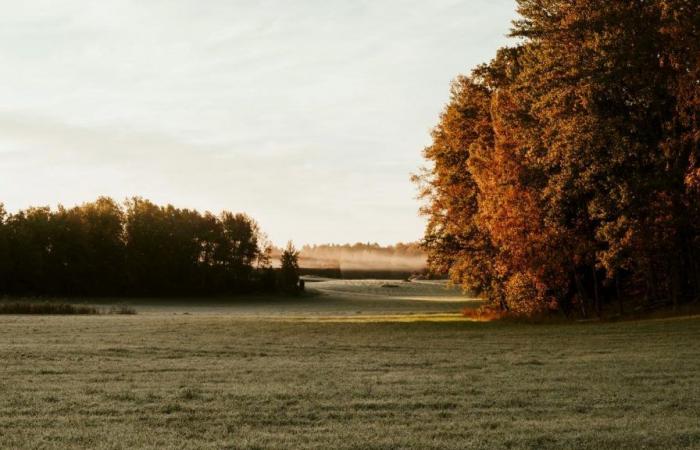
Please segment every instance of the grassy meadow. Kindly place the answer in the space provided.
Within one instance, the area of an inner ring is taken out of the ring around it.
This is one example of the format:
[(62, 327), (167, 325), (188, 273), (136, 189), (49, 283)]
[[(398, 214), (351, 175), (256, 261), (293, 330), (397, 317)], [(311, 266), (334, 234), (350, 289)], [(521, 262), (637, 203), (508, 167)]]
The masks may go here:
[(383, 286), (382, 282), (325, 282), (306, 285), (317, 294), (285, 301), (262, 299), (194, 305), (181, 301), (136, 303), (137, 315), (61, 316), (0, 316), (0, 448), (337, 448), (341, 449), (440, 448), (700, 448), (700, 318), (693, 317), (635, 322), (531, 325), (502, 322), (480, 323), (459, 320), (459, 309), (475, 303), (438, 285), (401, 283), (398, 287)]

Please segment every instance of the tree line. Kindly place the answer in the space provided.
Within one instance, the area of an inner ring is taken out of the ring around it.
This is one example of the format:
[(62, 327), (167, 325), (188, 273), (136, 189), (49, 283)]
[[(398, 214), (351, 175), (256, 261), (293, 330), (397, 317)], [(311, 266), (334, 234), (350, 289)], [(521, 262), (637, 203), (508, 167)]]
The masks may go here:
[(423, 151), (429, 165), (415, 177), (427, 202), (423, 210), (429, 219), (424, 241), (432, 270), (447, 272), (455, 282), (490, 299), (498, 308), (525, 315), (556, 311), (583, 316), (601, 315), (610, 310), (620, 313), (648, 306), (696, 301), (700, 298), (700, 7), (698, 0), (518, 0), (519, 19), (514, 22), (511, 35), (517, 44), (499, 50), (492, 61), (453, 81), (451, 96), (432, 135), (433, 143)]
[[(109, 198), (103, 198), (71, 208), (32, 207), (9, 215), (0, 204), (0, 295), (29, 296), (166, 296), (215, 295), (277, 289), (281, 284), (295, 282), (294, 267), (281, 276), (272, 269), (270, 261), (271, 246), (256, 221), (244, 214), (236, 214), (225, 211), (218, 215), (156, 204), (138, 197), (120, 204)], [(297, 255), (290, 243), (292, 265)]]

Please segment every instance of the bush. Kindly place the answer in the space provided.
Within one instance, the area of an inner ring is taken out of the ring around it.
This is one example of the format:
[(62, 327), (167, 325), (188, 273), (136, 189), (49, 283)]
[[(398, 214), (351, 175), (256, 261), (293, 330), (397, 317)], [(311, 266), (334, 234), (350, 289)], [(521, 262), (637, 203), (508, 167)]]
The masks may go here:
[(12, 314), (47, 315), (95, 315), (100, 314), (99, 310), (95, 307), (83, 305), (74, 305), (63, 303), (51, 303), (47, 302), (43, 303), (17, 302), (11, 303), (0, 303), (0, 314)]
[(101, 310), (96, 307), (87, 305), (74, 305), (65, 303), (17, 301), (15, 302), (0, 302), (0, 314), (9, 315), (95, 315), (104, 314), (127, 315), (132, 315), (136, 314), (135, 308), (125, 305), (118, 305), (112, 306), (107, 310)]
[(501, 310), (497, 309), (491, 305), (485, 305), (476, 309), (470, 308), (465, 308), (462, 310), (462, 314), (464, 317), (474, 321), (481, 322), (487, 322), (504, 318), (507, 314)]

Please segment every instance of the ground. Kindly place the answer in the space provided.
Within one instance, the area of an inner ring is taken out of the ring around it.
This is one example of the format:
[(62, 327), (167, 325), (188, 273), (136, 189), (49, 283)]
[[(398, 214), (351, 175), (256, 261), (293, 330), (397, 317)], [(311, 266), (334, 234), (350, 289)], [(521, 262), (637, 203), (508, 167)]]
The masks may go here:
[(700, 318), (693, 317), (633, 322), (532, 325), (500, 322), (480, 323), (459, 320), (458, 310), (475, 303), (440, 285), (381, 282), (329, 282), (307, 285), (321, 294), (282, 301), (262, 298), (194, 305), (184, 301), (136, 301), (137, 316), (0, 316), (0, 448), (316, 448), (320, 449), (461, 448), (700, 448)]

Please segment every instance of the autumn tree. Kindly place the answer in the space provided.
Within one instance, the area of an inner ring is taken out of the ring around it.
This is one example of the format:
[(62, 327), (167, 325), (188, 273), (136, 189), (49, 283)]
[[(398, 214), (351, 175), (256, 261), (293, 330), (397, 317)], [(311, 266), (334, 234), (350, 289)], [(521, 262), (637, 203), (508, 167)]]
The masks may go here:
[[(700, 14), (697, 2), (686, 1), (520, 0), (512, 35), (520, 40), (517, 47), (502, 49), (493, 61), (457, 81), (458, 90), (445, 110), (425, 156), (433, 165), (422, 178), (429, 220), (425, 241), (432, 263), (450, 272), (453, 279), (467, 288), (480, 290), (487, 279), (492, 287), (485, 295), (516, 313), (529, 314), (556, 309), (566, 313), (599, 314), (614, 298), (622, 311), (624, 298), (651, 305), (664, 300), (675, 304), (698, 295), (698, 181), (698, 18)], [(470, 109), (459, 106), (481, 104), (482, 127), (476, 129)], [(470, 243), (464, 236), (473, 236), (481, 246)], [(490, 248), (485, 263), (481, 248)]]
[(424, 156), (432, 164), (413, 178), (421, 187), (421, 197), (427, 200), (427, 205), (422, 212), (429, 218), (423, 245), (428, 253), (428, 262), (431, 270), (440, 273), (449, 273), (453, 280), (468, 289), (490, 296), (496, 294), (499, 285), (494, 281), (493, 259), (495, 250), (491, 244), (490, 238), (479, 225), (476, 219), (479, 209), (479, 191), (468, 165), (473, 153), (492, 148), (494, 143), (490, 111), (492, 93), (488, 86), (476, 77), (459, 77), (452, 85), (450, 101), (442, 113), (439, 124), (432, 132), (433, 144), (424, 150)]

